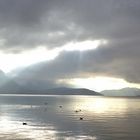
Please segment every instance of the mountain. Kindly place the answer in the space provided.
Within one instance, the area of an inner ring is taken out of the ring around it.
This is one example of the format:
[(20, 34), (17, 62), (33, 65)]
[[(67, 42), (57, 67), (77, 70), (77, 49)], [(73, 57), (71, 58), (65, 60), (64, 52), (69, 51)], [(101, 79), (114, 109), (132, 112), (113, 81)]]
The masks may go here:
[(0, 70), (0, 87), (4, 85), (9, 79), (5, 74), (4, 72)]
[(46, 90), (46, 94), (50, 94), (63, 95), (92, 95), (101, 96), (102, 94), (96, 92), (88, 89), (82, 88), (71, 88), (61, 87), (59, 88), (55, 88)]
[(0, 69), (0, 94), (6, 93), (11, 94), (11, 93), (20, 94), (43, 94), (50, 95), (48, 94), (57, 95), (90, 95), (103, 96), (101, 95), (108, 96), (140, 96), (140, 89), (134, 88), (126, 88), (118, 90), (106, 90), (99, 93), (88, 89), (82, 88), (70, 88), (62, 87), (49, 89), (47, 88), (52, 86), (48, 83), (43, 83), (35, 81), (28, 81), (30, 82), (26, 84), (22, 84), (15, 80), (9, 77), (3, 72)]
[(125, 89), (115, 90), (106, 90), (101, 92), (101, 94), (103, 94), (105, 96), (140, 96), (140, 89), (134, 88), (123, 88)]
[(20, 93), (18, 92), (22, 91), (22, 89), (13, 79), (8, 76), (2, 71), (0, 69), (0, 94), (7, 93)]
[(91, 90), (83, 88), (69, 88), (63, 87), (48, 89), (48, 87), (52, 87), (50, 83), (48, 82), (49, 83), (44, 82), (44, 83), (36, 81), (28, 81), (28, 83), (24, 84), (23, 84), (19, 82), (15, 79), (13, 79), (9, 77), (1, 71), (0, 72), (0, 94), (44, 94), (63, 95), (92, 95), (101, 96), (101, 94)]
[(18, 84), (20, 83), (13, 79), (12, 79), (7, 76), (1, 71), (0, 72), (0, 94), (42, 94), (51, 95), (49, 94), (56, 95), (92, 95), (101, 96), (101, 94), (91, 90), (83, 88), (70, 88), (62, 87), (49, 89), (46, 87), (49, 87), (49, 83), (42, 83), (34, 81), (35, 82), (29, 82), (29, 84)]
[[(22, 89), (25, 89), (19, 85), (14, 81), (12, 80), (8, 80), (10, 81), (7, 81), (4, 85), (0, 87), (0, 93), (4, 94), (8, 94), (15, 93), (15, 94), (20, 93), (22, 92), (23, 94), (25, 92), (26, 91)], [(23, 92), (23, 91), (24, 91), (24, 92)]]

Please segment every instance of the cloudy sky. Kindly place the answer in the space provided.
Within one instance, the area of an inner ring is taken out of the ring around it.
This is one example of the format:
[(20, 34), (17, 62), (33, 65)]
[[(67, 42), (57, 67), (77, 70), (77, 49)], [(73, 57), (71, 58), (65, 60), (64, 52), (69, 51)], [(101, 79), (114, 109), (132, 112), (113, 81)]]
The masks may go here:
[(79, 87), (87, 88), (99, 91), (107, 89), (118, 89), (126, 87), (140, 87), (140, 0), (0, 0), (0, 69), (9, 76), (15, 79), (18, 83), (26, 85), (30, 83), (31, 85), (38, 84), (43, 85), (49, 88), (62, 86)]

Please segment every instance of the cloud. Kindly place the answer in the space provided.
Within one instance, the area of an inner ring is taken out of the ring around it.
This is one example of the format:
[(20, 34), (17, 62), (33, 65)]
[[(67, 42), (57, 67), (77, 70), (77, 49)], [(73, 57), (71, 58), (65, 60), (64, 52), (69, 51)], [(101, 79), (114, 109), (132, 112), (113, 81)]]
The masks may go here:
[(0, 0), (0, 39), (4, 40), (0, 47), (2, 51), (8, 52), (12, 52), (17, 53), (26, 49), (34, 48), (40, 45), (44, 45), (49, 48), (60, 47), (65, 44), (72, 41), (77, 41), (77, 42), (85, 40), (106, 39), (110, 40), (110, 41), (119, 39), (119, 40), (137, 37), (140, 33), (139, 23), (140, 21), (139, 14), (139, 10), (140, 2), (136, 0), (135, 1), (129, 0), (130, 1), (100, 0), (90, 0), (86, 1), (82, 0), (70, 0), (72, 1), (64, 0), (39, 0), (26, 0), (22, 1), (16, 0), (11, 1), (9, 0)]
[[(128, 81), (129, 82), (135, 83), (139, 83), (140, 81), (139, 79), (140, 75), (139, 58), (140, 47), (138, 46), (139, 42), (133, 41), (128, 40), (128, 42), (113, 42), (109, 44), (107, 45), (109, 46), (100, 46), (98, 49), (94, 50), (86, 51), (82, 52), (78, 51), (69, 51), (71, 52), (64, 51), (55, 59), (52, 61), (45, 62), (41, 63), (31, 66), (24, 70), (20, 72), (18, 76), (15, 78), (25, 81), (43, 81), (44, 83), (49, 81), (53, 86), (56, 86), (58, 81), (62, 79), (68, 80), (74, 78), (84, 78), (102, 76), (111, 77), (122, 78)], [(131, 46), (134, 45), (134, 47)]]
[(130, 82), (139, 83), (140, 81), (140, 68), (139, 63), (140, 43), (139, 39), (140, 35), (140, 1), (138, 0), (85, 0), (39, 0), (26, 0), (22, 1), (16, 0), (0, 0), (0, 50), (9, 53), (19, 53), (26, 50), (35, 48), (42, 45), (50, 49), (61, 47), (70, 42), (79, 42), (89, 40), (97, 40), (104, 39), (109, 41), (108, 46), (102, 46), (97, 49), (83, 52), (76, 51), (68, 52), (64, 51), (52, 61), (40, 63), (32, 66), (23, 71), (19, 74), (18, 78), (27, 81), (27, 79), (41, 81), (45, 80), (54, 85), (58, 79), (67, 79), (75, 77), (84, 77), (101, 75), (106, 76), (123, 78)]

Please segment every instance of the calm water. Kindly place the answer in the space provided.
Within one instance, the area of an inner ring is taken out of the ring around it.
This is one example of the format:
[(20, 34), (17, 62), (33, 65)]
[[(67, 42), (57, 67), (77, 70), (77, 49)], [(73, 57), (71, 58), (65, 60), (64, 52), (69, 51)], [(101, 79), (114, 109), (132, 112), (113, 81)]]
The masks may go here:
[[(84, 96), (22, 96), (18, 96), (16, 95), (12, 96), (8, 96), (0, 95), (0, 140), (140, 140), (140, 98), (115, 98)], [(27, 123), (27, 125), (22, 125), (23, 121)], [(79, 120), (81, 116), (84, 120)]]

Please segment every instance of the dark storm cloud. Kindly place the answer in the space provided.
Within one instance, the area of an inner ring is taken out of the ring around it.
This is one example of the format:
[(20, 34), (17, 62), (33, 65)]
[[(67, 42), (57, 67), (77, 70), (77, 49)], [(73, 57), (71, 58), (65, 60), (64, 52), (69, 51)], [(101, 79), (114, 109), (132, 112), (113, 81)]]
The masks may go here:
[(81, 53), (79, 52), (63, 52), (54, 61), (47, 62), (31, 67), (20, 73), (19, 77), (25, 79), (30, 79), (41, 80), (46, 79), (52, 83), (58, 79), (78, 77), (88, 75), (96, 75), (113, 76), (121, 78), (124, 78), (130, 82), (140, 82), (140, 68), (139, 64), (140, 42), (140, 0), (0, 0), (0, 49), (5, 51), (12, 52), (24, 51), (24, 50), (37, 47), (39, 45), (44, 45), (51, 49), (61, 46), (72, 41), (77, 41), (101, 39), (107, 39), (110, 43), (106, 46), (102, 46), (96, 50)]
[(79, 70), (80, 71), (78, 62), (77, 60), (79, 56), (79, 54), (78, 52), (70, 53), (66, 53), (64, 52), (56, 59), (52, 61), (36, 64), (36, 65), (28, 67), (27, 69), (20, 71), (16, 77), (15, 76), (15, 81), (16, 81), (22, 85), (25, 85), (27, 88), (29, 85), (29, 89), (39, 88), (37, 89), (39, 89), (43, 87), (46, 88), (50, 88), (60, 86), (66, 86), (63, 84), (59, 84), (56, 82), (60, 79), (66, 79), (71, 78), (78, 75)]
[(127, 44), (125, 40), (125, 42), (113, 42), (109, 44), (107, 45), (109, 46), (101, 46), (97, 49), (92, 51), (80, 52), (76, 51), (70, 52), (65, 52), (65, 51), (58, 56), (55, 60), (38, 64), (37, 64), (26, 69), (21, 72), (16, 78), (21, 80), (21, 81), (36, 80), (43, 81), (44, 83), (49, 81), (52, 85), (57, 85), (57, 80), (62, 79), (66, 79), (68, 80), (72, 78), (79, 78), (99, 76), (107, 76), (114, 77), (123, 78), (129, 82), (135, 83), (139, 83), (140, 81), (139, 79), (140, 75), (139, 55), (140, 49), (139, 45), (140, 41), (129, 41), (128, 39)]
[(45, 45), (50, 48), (54, 47), (58, 47), (62, 45), (71, 41), (80, 41), (88, 39), (92, 39), (91, 40), (103, 38), (110, 40), (114, 40), (118, 39), (135, 37), (140, 34), (139, 22), (140, 22), (139, 16), (140, 10), (140, 2), (136, 0), (126, 0), (122, 1), (110, 0), (86, 0), (88, 1), (80, 0), (38, 0), (23, 0), (25, 1), (17, 0), (0, 0), (0, 38), (6, 41), (0, 45), (1, 50), (10, 51), (22, 51), (25, 49), (34, 48), (40, 45)]
[(123, 78), (129, 82), (138, 83), (140, 82), (139, 77), (140, 77), (139, 52), (140, 52), (139, 41), (136, 41), (128, 40), (127, 43), (121, 42), (113, 42), (107, 46), (102, 46), (102, 47), (92, 51), (82, 52), (63, 52), (58, 58), (53, 61), (51, 61), (48, 63), (44, 63), (38, 64), (33, 67), (32, 66), (19, 74), (19, 77), (25, 79), (23, 78), (28, 77), (30, 79), (43, 80), (48, 82), (48, 79), (51, 83), (56, 84), (56, 80), (61, 79), (67, 79), (94, 76), (107, 76), (114, 77)]

